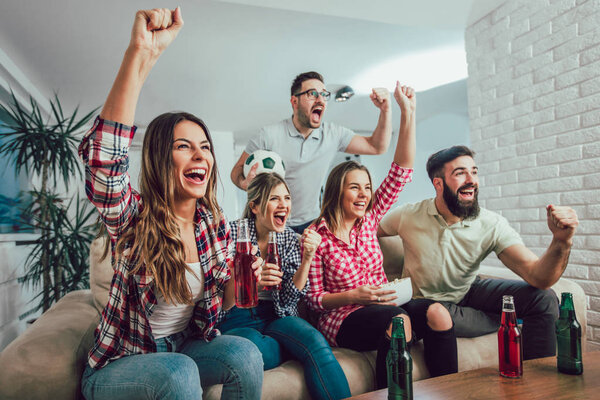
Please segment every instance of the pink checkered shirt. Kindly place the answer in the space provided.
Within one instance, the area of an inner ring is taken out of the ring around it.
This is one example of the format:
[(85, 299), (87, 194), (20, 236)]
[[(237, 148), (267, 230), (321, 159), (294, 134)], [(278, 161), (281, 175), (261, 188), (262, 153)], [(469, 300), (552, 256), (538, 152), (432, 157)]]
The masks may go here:
[(313, 258), (309, 275), (310, 288), (306, 298), (309, 307), (320, 313), (318, 328), (332, 345), (337, 345), (336, 337), (342, 323), (348, 315), (363, 306), (353, 304), (330, 310), (323, 309), (322, 300), (326, 294), (344, 292), (365, 285), (381, 285), (388, 282), (383, 269), (383, 256), (377, 238), (377, 228), (380, 221), (386, 213), (396, 201), (405, 184), (412, 180), (413, 169), (400, 167), (393, 162), (387, 176), (374, 194), (373, 209), (354, 225), (350, 233), (350, 244), (347, 244), (335, 236), (329, 229), (326, 222), (322, 220), (315, 229), (322, 237), (322, 241)]

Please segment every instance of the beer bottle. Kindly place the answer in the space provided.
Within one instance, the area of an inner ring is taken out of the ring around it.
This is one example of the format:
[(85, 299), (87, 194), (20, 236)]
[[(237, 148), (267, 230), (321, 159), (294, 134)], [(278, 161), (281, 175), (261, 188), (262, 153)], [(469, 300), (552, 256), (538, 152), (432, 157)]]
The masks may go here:
[(404, 328), (404, 322), (402, 317), (398, 316), (393, 318), (392, 323), (392, 329), (391, 346), (386, 357), (387, 376), (388, 386), (388, 400), (413, 399), (412, 380), (412, 359), (407, 347)]
[(498, 333), (499, 370), (501, 376), (513, 378), (519, 378), (523, 375), (522, 360), (522, 339), (520, 330), (517, 323), (514, 301), (513, 296), (508, 295), (504, 295), (502, 309), (501, 324)]
[(558, 350), (557, 355), (557, 368), (561, 373), (580, 375), (583, 371), (583, 367), (581, 349), (581, 327), (576, 318), (573, 302), (572, 294), (564, 291), (561, 295), (560, 315), (556, 323), (556, 330)]
[[(281, 271), (281, 262), (280, 257), (278, 253), (277, 242), (277, 234), (274, 230), (269, 232), (269, 237), (267, 249), (267, 254), (264, 262), (277, 265)], [(281, 283), (277, 284), (279, 285), (273, 286), (265, 286), (263, 289), (267, 291), (272, 290), (281, 290)]]

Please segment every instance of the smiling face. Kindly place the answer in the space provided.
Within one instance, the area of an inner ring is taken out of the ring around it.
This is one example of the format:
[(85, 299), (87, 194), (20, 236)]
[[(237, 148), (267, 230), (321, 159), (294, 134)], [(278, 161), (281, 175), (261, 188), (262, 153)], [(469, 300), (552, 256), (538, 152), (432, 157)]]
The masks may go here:
[[(311, 129), (315, 129), (320, 127), (327, 102), (320, 96), (316, 99), (311, 99), (305, 94), (298, 96), (292, 96), (291, 101), (294, 112), (294, 118), (298, 124), (304, 128)], [(317, 79), (310, 79), (303, 82), (300, 89), (297, 93), (301, 93), (313, 88), (319, 93), (325, 90), (325, 84)]]
[(173, 134), (172, 154), (173, 162), (173, 171), (176, 184), (175, 189), (175, 195), (177, 200), (199, 199), (205, 196), (212, 171), (214, 162), (214, 158), (211, 152), (211, 145), (202, 127), (191, 121), (185, 120), (176, 125)]
[(257, 230), (264, 231), (269, 231), (284, 232), (286, 222), (291, 210), (291, 196), (285, 185), (282, 183), (272, 188), (269, 194), (263, 211), (261, 209), (260, 202), (253, 203), (251, 206), (252, 213), (255, 213), (255, 222), (257, 226)]
[(456, 216), (463, 219), (475, 218), (479, 215), (478, 194), (479, 181), (478, 174), (478, 169), (472, 157), (468, 156), (462, 156), (446, 163), (444, 167), (444, 178), (435, 178), (434, 184), (438, 193), (443, 199), (450, 212)]
[(372, 194), (370, 177), (366, 171), (358, 169), (355, 169), (348, 172), (345, 177), (342, 192), (342, 198), (341, 202), (343, 215), (344, 220), (356, 220), (363, 217), (368, 209), (371, 200)]

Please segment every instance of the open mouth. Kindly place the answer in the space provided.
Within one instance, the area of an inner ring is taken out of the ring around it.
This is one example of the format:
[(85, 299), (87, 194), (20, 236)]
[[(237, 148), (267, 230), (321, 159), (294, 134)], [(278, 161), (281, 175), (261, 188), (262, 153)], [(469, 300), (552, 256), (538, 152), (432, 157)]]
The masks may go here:
[(192, 183), (197, 184), (203, 184), (206, 180), (207, 176), (207, 172), (205, 168), (196, 168), (185, 171), (184, 174), (185, 178)]
[(287, 212), (278, 212), (274, 214), (274, 219), (275, 225), (281, 227), (285, 226), (285, 224), (287, 217)]
[(470, 187), (468, 188), (463, 188), (458, 190), (458, 194), (462, 200), (468, 201), (472, 201), (474, 199), (476, 192), (477, 189), (474, 187)]
[(366, 202), (364, 201), (358, 201), (360, 202), (355, 202), (353, 203), (354, 207), (359, 209), (360, 210), (364, 210), (366, 206)]
[(311, 112), (311, 120), (316, 123), (320, 122), (322, 114), (324, 110), (322, 106), (317, 106), (313, 108)]

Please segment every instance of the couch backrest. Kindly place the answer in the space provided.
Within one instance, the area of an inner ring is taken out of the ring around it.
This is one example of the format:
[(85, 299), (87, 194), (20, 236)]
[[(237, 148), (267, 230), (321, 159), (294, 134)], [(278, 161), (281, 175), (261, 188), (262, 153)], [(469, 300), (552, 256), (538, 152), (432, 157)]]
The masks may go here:
[[(102, 260), (106, 238), (102, 237), (94, 240), (91, 245), (90, 250), (90, 287), (93, 295), (95, 307), (101, 312), (104, 308), (108, 301), (108, 293), (112, 279), (113, 272), (110, 253)], [(392, 237), (380, 238), (379, 242), (384, 256), (384, 269), (389, 280), (393, 280), (401, 277), (404, 257), (402, 242), (397, 235)]]
[(111, 263), (111, 258), (110, 251), (103, 260), (102, 257), (107, 239), (105, 237), (101, 237), (94, 240), (91, 245), (90, 250), (90, 288), (92, 292), (95, 307), (101, 312), (108, 302), (108, 293), (113, 275), (113, 269)]
[(387, 278), (391, 281), (398, 278), (401, 278), (403, 269), (404, 253), (402, 241), (400, 237), (396, 235), (397, 236), (385, 237), (379, 238), (379, 243), (384, 257), (384, 261), (383, 265)]

